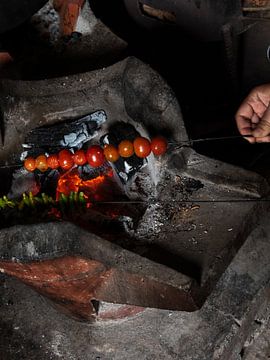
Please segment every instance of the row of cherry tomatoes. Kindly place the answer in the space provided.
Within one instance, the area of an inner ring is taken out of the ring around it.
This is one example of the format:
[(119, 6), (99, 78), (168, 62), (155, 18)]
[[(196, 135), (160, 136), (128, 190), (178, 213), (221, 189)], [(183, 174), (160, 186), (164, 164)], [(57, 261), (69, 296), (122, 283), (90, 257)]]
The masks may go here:
[(130, 157), (134, 154), (140, 158), (146, 158), (151, 152), (155, 155), (159, 156), (165, 153), (167, 149), (167, 141), (162, 137), (155, 137), (151, 142), (147, 139), (143, 137), (138, 137), (132, 142), (128, 140), (123, 140), (118, 146), (118, 148), (112, 145), (105, 145), (104, 149), (97, 145), (90, 146), (86, 152), (82, 150), (77, 150), (74, 154), (70, 151), (66, 149), (62, 150), (58, 154), (53, 154), (48, 156), (42, 155), (38, 156), (37, 158), (29, 157), (25, 159), (24, 164), (25, 169), (32, 172), (37, 169), (44, 173), (48, 168), (55, 169), (60, 167), (64, 170), (68, 170), (75, 165), (80, 166), (84, 165), (87, 163), (93, 167), (98, 167), (104, 164), (105, 160), (110, 162), (114, 162), (118, 160), (120, 156), (124, 158)]

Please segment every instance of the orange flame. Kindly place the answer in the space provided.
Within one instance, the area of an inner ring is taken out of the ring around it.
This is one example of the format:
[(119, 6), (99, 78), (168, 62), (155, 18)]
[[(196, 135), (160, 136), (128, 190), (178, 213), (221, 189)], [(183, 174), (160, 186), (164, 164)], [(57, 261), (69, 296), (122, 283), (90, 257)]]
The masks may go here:
[(62, 193), (63, 195), (69, 196), (71, 192), (83, 192), (86, 203), (87, 208), (95, 207), (95, 210), (99, 209), (103, 214), (109, 215), (113, 218), (117, 218), (118, 216), (122, 214), (123, 209), (120, 207), (119, 212), (114, 209), (113, 213), (111, 207), (106, 207), (98, 208), (98, 202), (108, 201), (112, 201), (117, 196), (122, 196), (121, 190), (118, 188), (117, 184), (114, 179), (114, 174), (112, 168), (108, 169), (104, 174), (100, 175), (95, 178), (88, 180), (82, 180), (79, 175), (78, 170), (75, 168), (63, 174), (58, 180), (57, 188), (56, 193), (56, 200), (59, 200)]
[(112, 186), (113, 171), (111, 168), (107, 170), (105, 174), (97, 176), (98, 177), (88, 180), (82, 180), (80, 177), (76, 168), (72, 169), (72, 170), (65, 173), (59, 178), (56, 191), (56, 200), (59, 200), (61, 194), (68, 196), (72, 192), (83, 192), (88, 204), (86, 205), (91, 206), (91, 201), (100, 201), (105, 200)]
[(76, 192), (83, 191), (88, 189), (92, 191), (90, 192), (95, 192), (99, 186), (99, 185), (103, 183), (105, 179), (105, 175), (101, 175), (93, 179), (89, 180), (83, 180), (79, 177), (78, 173), (74, 173), (70, 172), (63, 175), (59, 178), (57, 186), (57, 198), (59, 194), (60, 193), (64, 193), (62, 194), (68, 195), (72, 192)]

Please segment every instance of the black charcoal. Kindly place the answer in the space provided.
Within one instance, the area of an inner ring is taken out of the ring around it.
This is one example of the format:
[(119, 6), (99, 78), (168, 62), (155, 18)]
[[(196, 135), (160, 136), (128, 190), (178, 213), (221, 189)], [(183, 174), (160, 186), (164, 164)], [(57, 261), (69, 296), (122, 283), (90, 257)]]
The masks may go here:
[[(106, 144), (111, 144), (117, 147), (122, 140), (127, 140), (134, 141), (137, 137), (141, 136), (139, 132), (135, 129), (133, 125), (123, 122), (118, 122), (109, 128), (109, 132), (103, 136), (100, 140), (102, 147)], [(122, 183), (125, 184), (130, 181), (135, 174), (143, 167), (147, 160), (141, 159), (134, 155), (128, 158), (119, 158), (116, 162), (112, 164), (112, 166), (117, 174)]]
[(21, 155), (21, 160), (24, 160), (26, 157), (31, 156), (35, 157), (41, 154), (58, 152), (64, 148), (73, 149), (80, 149), (87, 142), (97, 136), (102, 125), (106, 122), (107, 118), (106, 113), (102, 110), (100, 110), (78, 119), (62, 122), (55, 125), (36, 128), (28, 133), (23, 144), (24, 151)]

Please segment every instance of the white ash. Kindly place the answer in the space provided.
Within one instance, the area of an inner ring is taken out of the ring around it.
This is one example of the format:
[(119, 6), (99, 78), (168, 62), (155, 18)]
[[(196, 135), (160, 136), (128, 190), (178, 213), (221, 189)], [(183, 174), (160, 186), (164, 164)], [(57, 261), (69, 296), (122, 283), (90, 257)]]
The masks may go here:
[(148, 238), (157, 234), (159, 234), (164, 226), (164, 223), (165, 215), (163, 211), (163, 207), (161, 203), (156, 203), (154, 204), (150, 204), (145, 212), (143, 217), (140, 221), (136, 230), (136, 237), (139, 238), (143, 238), (147, 237)]
[[(20, 160), (23, 161), (27, 158), (28, 155), (28, 151), (23, 151), (20, 155)], [(27, 145), (25, 144), (21, 145), (24, 147), (22, 148), (31, 148), (31, 146), (29, 147), (24, 145)]]
[(52, 2), (54, 1), (50, 0), (47, 4), (36, 13), (31, 19), (31, 24), (44, 40), (45, 37), (49, 44), (53, 45), (56, 44), (60, 36), (59, 25), (59, 17), (53, 6)]
[(75, 30), (83, 35), (90, 34), (93, 32), (94, 28), (98, 21), (97, 20), (94, 14), (91, 9), (88, 1), (86, 1), (83, 6), (78, 18)]
[(101, 110), (97, 111), (95, 111), (95, 112), (91, 114), (86, 116), (87, 117), (80, 119), (82, 120), (86, 120), (86, 118), (90, 117), (91, 121), (92, 121), (96, 122), (98, 126), (100, 126), (105, 123), (107, 119), (107, 115), (106, 115), (105, 111)]
[(125, 161), (124, 162), (125, 171), (128, 173), (133, 169), (133, 167)]
[(128, 180), (128, 175), (127, 174), (123, 172), (119, 172), (118, 174), (126, 183)]
[(145, 162), (142, 168), (124, 185), (122, 185), (126, 194), (127, 195), (129, 199), (134, 200), (139, 200), (137, 199), (148, 201), (146, 200), (155, 199), (157, 196), (157, 191), (155, 183), (153, 181), (149, 171), (149, 163)]
[(119, 216), (118, 220), (121, 221), (126, 232), (130, 234), (134, 234), (134, 226), (133, 219), (131, 217), (127, 216)]
[[(88, 141), (89, 141), (89, 136), (87, 128), (88, 127), (84, 124), (82, 124), (82, 129), (81, 129), (76, 133), (72, 133), (65, 135), (64, 134), (64, 139), (59, 143), (64, 147), (70, 147), (68, 148), (74, 147), (81, 148), (84, 143)], [(93, 138), (97, 136), (97, 132), (93, 132), (95, 133), (90, 137)]]
[(11, 188), (8, 194), (7, 193), (7, 197), (11, 199), (18, 198), (24, 193), (27, 193), (32, 192), (33, 195), (37, 195), (40, 190), (40, 186), (36, 179), (34, 174), (30, 172), (23, 168), (20, 168), (13, 173), (13, 178)]
[(103, 143), (105, 144), (109, 144), (109, 138), (108, 140), (109, 135), (105, 135), (103, 139)]

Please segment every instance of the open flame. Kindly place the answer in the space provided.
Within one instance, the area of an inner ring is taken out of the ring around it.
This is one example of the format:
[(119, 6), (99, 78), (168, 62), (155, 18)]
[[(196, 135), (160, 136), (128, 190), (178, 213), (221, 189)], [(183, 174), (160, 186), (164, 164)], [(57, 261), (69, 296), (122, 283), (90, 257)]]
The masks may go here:
[(97, 201), (106, 200), (108, 193), (108, 187), (109, 186), (108, 182), (110, 182), (113, 176), (112, 168), (104, 174), (98, 176), (92, 179), (88, 180), (82, 180), (79, 175), (79, 174), (76, 168), (71, 171), (65, 173), (59, 178), (56, 191), (56, 200), (58, 200), (62, 193), (67, 196), (74, 192), (82, 192), (85, 194), (85, 198), (90, 202), (93, 201)]

